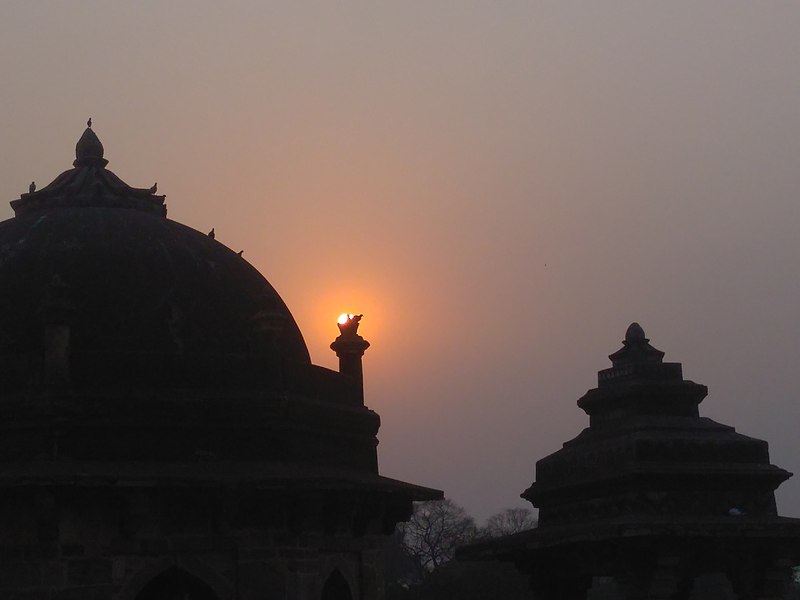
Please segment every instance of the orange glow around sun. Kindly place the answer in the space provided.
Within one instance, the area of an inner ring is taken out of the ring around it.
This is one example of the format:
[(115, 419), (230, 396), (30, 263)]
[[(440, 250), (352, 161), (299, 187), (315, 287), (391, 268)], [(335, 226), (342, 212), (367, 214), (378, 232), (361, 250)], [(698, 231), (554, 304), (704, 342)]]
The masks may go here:
[[(404, 339), (393, 327), (399, 327), (399, 322), (388, 319), (386, 315), (400, 312), (393, 296), (384, 293), (383, 288), (377, 291), (362, 281), (351, 279), (349, 273), (333, 273), (322, 271), (315, 285), (320, 288), (312, 293), (299, 293), (293, 298), (285, 298), (303, 334), (314, 364), (336, 370), (338, 366), (338, 359), (328, 346), (341, 333), (334, 322), (341, 326), (346, 325), (349, 315), (363, 313), (367, 315), (358, 332), (374, 345), (375, 349), (370, 350), (369, 359), (374, 366), (378, 359), (389, 347), (396, 348), (400, 343), (397, 339)], [(300, 281), (297, 289), (308, 285), (308, 281)]]

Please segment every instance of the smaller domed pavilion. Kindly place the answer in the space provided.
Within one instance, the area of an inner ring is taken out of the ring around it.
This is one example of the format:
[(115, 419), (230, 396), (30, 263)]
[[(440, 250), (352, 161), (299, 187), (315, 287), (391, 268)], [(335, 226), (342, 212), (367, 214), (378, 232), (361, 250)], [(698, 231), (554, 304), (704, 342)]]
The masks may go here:
[(624, 600), (682, 600), (711, 597), (704, 591), (714, 587), (719, 598), (780, 599), (793, 567), (800, 559), (800, 519), (778, 517), (773, 491), (792, 474), (769, 463), (768, 443), (737, 433), (733, 428), (699, 416), (698, 406), (708, 392), (706, 386), (683, 379), (681, 364), (663, 362), (664, 353), (651, 346), (642, 328), (635, 322), (627, 330), (622, 348), (610, 356), (612, 367), (598, 372), (598, 387), (587, 392), (577, 403), (590, 417), (590, 426), (554, 453), (536, 462), (536, 481), (521, 495), (539, 509), (539, 525), (536, 529), (461, 549), (461, 558), (510, 560), (528, 576), (537, 600), (579, 600), (601, 598)]

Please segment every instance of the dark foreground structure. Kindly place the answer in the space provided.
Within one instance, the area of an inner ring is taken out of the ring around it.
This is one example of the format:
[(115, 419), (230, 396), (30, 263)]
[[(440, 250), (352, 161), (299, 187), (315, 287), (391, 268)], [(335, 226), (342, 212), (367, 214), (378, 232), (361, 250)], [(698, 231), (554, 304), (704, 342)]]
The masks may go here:
[(312, 365), (296, 321), (270, 284), (239, 255), (212, 238), (166, 218), (165, 197), (150, 189), (131, 188), (107, 169), (102, 144), (89, 127), (77, 143), (75, 165), (38, 192), (34, 187), (11, 203), (16, 216), (0, 224), (0, 590), (1, 600), (380, 600), (384, 595), (382, 550), (383, 538), (411, 513), (412, 501), (441, 498), (441, 492), (380, 477), (376, 455), (379, 416), (364, 406), (360, 358), (368, 344), (357, 334), (358, 318), (348, 320), (332, 347), (340, 357), (340, 373)]
[(539, 528), (463, 549), (461, 558), (513, 560), (519, 570), (529, 575), (531, 586), (538, 600), (669, 600), (735, 598), (742, 600), (783, 598), (793, 565), (800, 563), (800, 519), (777, 517), (774, 490), (792, 474), (769, 463), (767, 442), (737, 434), (733, 428), (699, 416), (698, 405), (707, 394), (707, 387), (683, 379), (680, 363), (663, 363), (664, 353), (652, 347), (639, 324), (630, 325), (621, 349), (610, 356), (613, 366), (598, 373), (598, 387), (585, 394), (577, 403), (590, 416), (590, 426), (555, 453), (536, 462), (536, 482), (521, 495), (539, 509)]

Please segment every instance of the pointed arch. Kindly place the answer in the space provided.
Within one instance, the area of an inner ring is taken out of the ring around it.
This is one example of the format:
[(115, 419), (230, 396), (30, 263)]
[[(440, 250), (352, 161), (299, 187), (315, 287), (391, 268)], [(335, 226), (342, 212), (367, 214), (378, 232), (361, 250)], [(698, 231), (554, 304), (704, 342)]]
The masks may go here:
[(147, 583), (136, 596), (135, 600), (220, 600), (212, 588), (200, 579), (181, 568), (174, 566), (162, 572)]
[[(176, 577), (182, 581), (195, 581), (201, 584), (200, 590), (207, 588), (211, 591), (215, 600), (234, 600), (234, 590), (231, 584), (211, 567), (193, 557), (179, 555), (168, 558), (164, 557), (150, 561), (144, 565), (131, 577), (123, 584), (118, 596), (119, 600), (138, 600), (146, 598), (147, 594), (142, 594), (154, 581), (159, 580), (165, 586), (170, 577)], [(178, 571), (178, 575), (168, 573)], [(201, 591), (200, 595), (207, 595)], [(164, 579), (158, 579), (163, 575)]]
[(338, 569), (334, 569), (325, 582), (322, 591), (321, 600), (353, 600), (352, 592), (349, 585), (343, 575)]

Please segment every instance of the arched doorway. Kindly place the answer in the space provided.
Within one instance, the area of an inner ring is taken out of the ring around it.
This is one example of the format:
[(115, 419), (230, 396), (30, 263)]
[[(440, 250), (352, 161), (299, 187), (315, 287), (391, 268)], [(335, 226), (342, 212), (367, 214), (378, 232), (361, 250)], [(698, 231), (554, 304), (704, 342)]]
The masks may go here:
[(136, 600), (219, 600), (212, 588), (194, 576), (177, 567), (171, 567), (150, 581), (136, 596)]
[(334, 570), (328, 578), (325, 583), (322, 591), (321, 600), (353, 600), (349, 585), (339, 570)]

